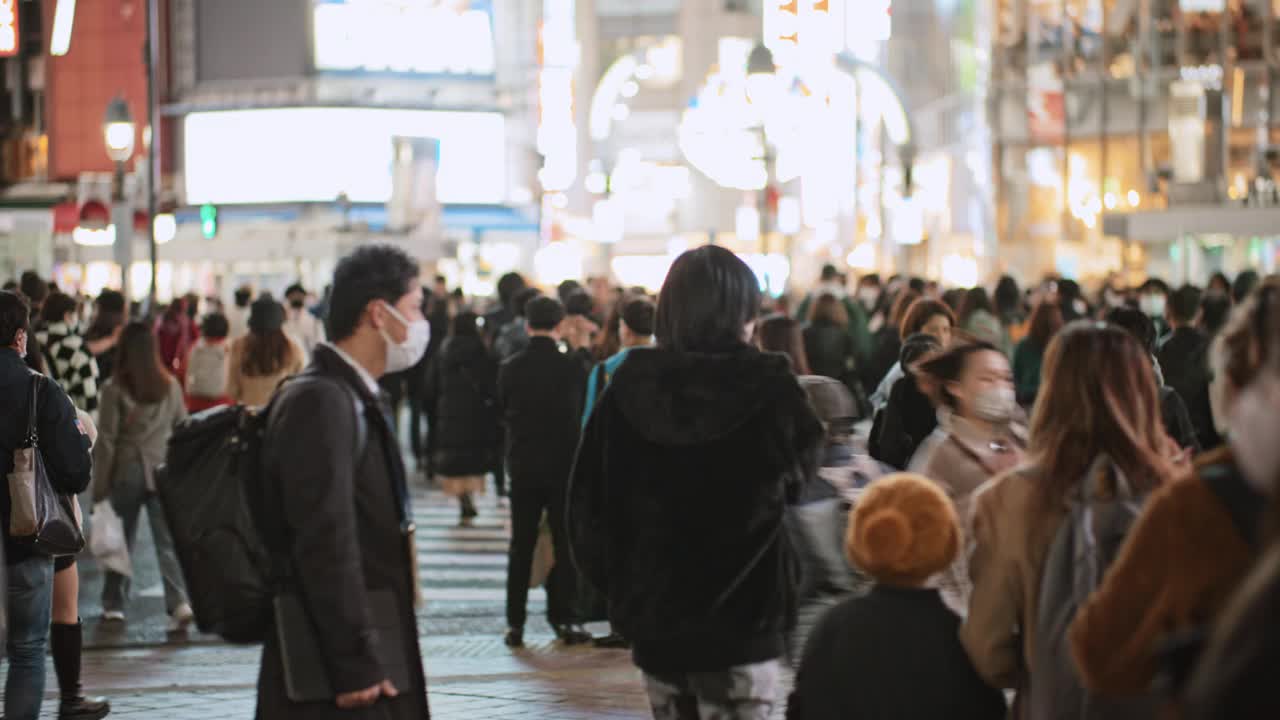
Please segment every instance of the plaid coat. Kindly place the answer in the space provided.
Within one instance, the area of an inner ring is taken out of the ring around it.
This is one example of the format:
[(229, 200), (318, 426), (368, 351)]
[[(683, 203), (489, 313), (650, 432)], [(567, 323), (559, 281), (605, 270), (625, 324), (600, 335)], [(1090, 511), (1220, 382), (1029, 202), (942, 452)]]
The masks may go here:
[(93, 414), (97, 409), (99, 390), (98, 386), (99, 370), (96, 360), (88, 350), (83, 336), (64, 322), (50, 324), (36, 335), (44, 352), (49, 376), (59, 383), (77, 408)]

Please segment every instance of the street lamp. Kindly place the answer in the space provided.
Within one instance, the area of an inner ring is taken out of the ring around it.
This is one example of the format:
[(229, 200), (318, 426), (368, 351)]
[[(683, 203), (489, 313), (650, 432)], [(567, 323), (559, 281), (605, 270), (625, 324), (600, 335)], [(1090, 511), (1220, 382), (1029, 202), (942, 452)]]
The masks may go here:
[(126, 164), (132, 157), (135, 148), (136, 126), (124, 99), (117, 95), (107, 106), (103, 124), (103, 134), (107, 155), (114, 163), (115, 168), (112, 191), (112, 206), (111, 215), (115, 233), (113, 253), (115, 261), (121, 268), (122, 290), (126, 298), (133, 299), (130, 290), (133, 249), (132, 245), (134, 224), (133, 212), (126, 194), (125, 181)]

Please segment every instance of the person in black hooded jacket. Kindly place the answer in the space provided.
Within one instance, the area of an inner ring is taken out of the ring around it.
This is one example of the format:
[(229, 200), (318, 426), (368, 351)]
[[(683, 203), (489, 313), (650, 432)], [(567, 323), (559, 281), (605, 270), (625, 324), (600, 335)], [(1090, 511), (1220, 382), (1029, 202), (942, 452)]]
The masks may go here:
[(498, 366), (481, 339), (476, 314), (463, 311), (453, 318), (451, 332), (430, 367), (425, 390), (427, 416), (433, 436), (431, 465), (445, 493), (459, 499), (462, 525), (469, 524), (477, 514), (472, 495), (484, 493), (487, 474), (496, 470), (500, 434), (496, 399)]
[(720, 718), (766, 718), (777, 701), (784, 636), (795, 625), (799, 563), (783, 525), (784, 514), (814, 477), (824, 431), (784, 356), (758, 352), (748, 344), (759, 302), (758, 280), (744, 263), (723, 247), (707, 246), (683, 254), (673, 265), (659, 298), (655, 349), (634, 349), (611, 382), (587, 425), (570, 482), (567, 519), (573, 559), (586, 578), (609, 597), (610, 621), (633, 642), (633, 660), (644, 673), (651, 706), (656, 718), (695, 718), (710, 711)]

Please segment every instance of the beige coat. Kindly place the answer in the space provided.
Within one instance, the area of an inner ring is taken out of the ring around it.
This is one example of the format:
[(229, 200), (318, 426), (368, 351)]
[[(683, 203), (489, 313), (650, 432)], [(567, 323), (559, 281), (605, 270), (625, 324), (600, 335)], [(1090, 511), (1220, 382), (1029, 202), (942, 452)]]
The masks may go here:
[(284, 366), (274, 374), (263, 376), (247, 376), (242, 369), (242, 363), (247, 337), (241, 337), (232, 343), (228, 364), (227, 395), (236, 402), (248, 405), (262, 406), (267, 403), (282, 380), (301, 371), (305, 363), (305, 352), (294, 341), (290, 340), (291, 354)]
[(1064, 504), (1047, 512), (1040, 509), (1033, 478), (1017, 470), (1002, 475), (978, 490), (972, 498), (972, 539), (968, 571), (973, 586), (968, 615), (961, 626), (960, 637), (977, 671), (988, 683), (1001, 688), (1017, 688), (1023, 685), (1034, 645), (1034, 624), (1043, 565), (1050, 545), (1066, 513)]
[[(961, 417), (944, 410), (939, 412), (939, 427), (921, 445), (913, 457), (909, 470), (927, 477), (945, 490), (954, 504), (967, 542), (971, 535), (970, 510), (972, 493), (995, 476), (1021, 463), (1026, 442), (1026, 430), (1019, 422), (1012, 423), (993, 435)], [(962, 617), (967, 615), (971, 592), (966, 553), (961, 553), (948, 569), (937, 578), (936, 583), (948, 605)]]
[(124, 388), (113, 377), (103, 386), (97, 426), (97, 437), (93, 447), (94, 479), (94, 501), (101, 500), (109, 496), (116, 480), (128, 463), (141, 462), (150, 484), (151, 470), (164, 462), (168, 441), (174, 426), (187, 417), (182, 388), (176, 379), (168, 379), (169, 391), (160, 402), (145, 405), (136, 403)]

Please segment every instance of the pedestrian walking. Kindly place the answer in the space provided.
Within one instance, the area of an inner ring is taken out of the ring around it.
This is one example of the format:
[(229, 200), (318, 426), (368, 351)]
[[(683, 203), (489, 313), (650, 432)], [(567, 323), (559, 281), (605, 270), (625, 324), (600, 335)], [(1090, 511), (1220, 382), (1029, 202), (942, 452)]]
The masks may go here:
[(920, 333), (907, 337), (902, 347), (901, 367), (907, 368), (906, 375), (894, 384), (885, 407), (874, 418), (867, 450), (872, 457), (896, 469), (905, 469), (921, 444), (934, 432), (938, 425), (937, 411), (917, 378), (913, 368), (922, 360), (943, 350), (943, 346), (935, 336)]
[[(1165, 676), (1172, 692), (1177, 694), (1195, 662), (1198, 646), (1229, 598), (1259, 558), (1263, 548), (1263, 512), (1268, 500), (1261, 485), (1249, 481), (1237, 457), (1258, 452), (1251, 439), (1271, 444), (1276, 436), (1265, 431), (1274, 422), (1269, 414), (1232, 432), (1228, 446), (1202, 455), (1189, 473), (1155, 492), (1102, 585), (1077, 616), (1070, 635), (1075, 656), (1084, 681), (1093, 689), (1114, 693), (1134, 693), (1149, 687), (1158, 673)], [(1268, 382), (1273, 341), (1266, 335), (1280, 324), (1280, 281), (1268, 280), (1238, 308), (1214, 348), (1216, 366), (1223, 368), (1230, 396), (1222, 410), (1224, 417), (1233, 417), (1242, 392), (1256, 381)], [(1181, 655), (1167, 655), (1162, 651), (1171, 635), (1189, 644)]]
[(1036, 637), (1040, 602), (1059, 602), (1061, 598), (1040, 598), (1044, 562), (1067, 512), (1067, 500), (1089, 483), (1099, 483), (1115, 492), (1120, 474), (1135, 492), (1145, 495), (1171, 477), (1176, 449), (1162, 428), (1156, 382), (1148, 354), (1130, 334), (1117, 327), (1086, 321), (1069, 324), (1051, 343), (1045, 358), (1044, 381), (1031, 423), (1025, 464), (985, 484), (971, 499), (973, 544), (968, 564), (973, 588), (968, 613), (959, 635), (978, 672), (994, 687), (1019, 690), (1014, 717), (1027, 717), (1028, 688), (1037, 684), (1036, 643), (1056, 640)]
[(76, 407), (89, 413), (95, 412), (98, 405), (98, 388), (99, 376), (97, 363), (78, 327), (76, 299), (59, 292), (49, 295), (42, 309), (44, 327), (38, 334), (49, 377), (64, 388)]
[(465, 310), (453, 318), (448, 338), (430, 367), (425, 391), (428, 422), (433, 435), (431, 463), (444, 493), (459, 500), (461, 525), (470, 525), (478, 513), (472, 497), (485, 494), (487, 475), (496, 469), (499, 450), (499, 418), (497, 406), (497, 363), (487, 351), (480, 336), (477, 315)]
[(842, 381), (852, 390), (859, 382), (857, 378), (858, 358), (853, 340), (847, 331), (848, 322), (843, 305), (834, 295), (824, 294), (813, 303), (808, 320), (808, 324), (803, 331), (804, 348), (812, 373)]
[[(942, 301), (925, 298), (915, 301), (905, 312), (900, 329), (900, 337), (904, 343), (911, 336), (920, 333), (932, 336), (945, 348), (950, 345), (952, 332), (955, 325), (955, 316), (952, 310)], [(900, 362), (893, 366), (880, 382), (875, 392), (870, 399), (872, 406), (877, 410), (882, 409), (887, 403), (894, 384), (906, 374), (907, 367)]]
[(763, 352), (783, 355), (789, 360), (793, 373), (799, 376), (812, 375), (801, 323), (784, 314), (778, 313), (767, 316), (760, 321), (756, 336), (757, 347)]
[[(139, 512), (147, 511), (164, 588), (165, 607), (170, 617), (170, 631), (184, 630), (193, 619), (174, 545), (155, 489), (154, 470), (164, 462), (167, 443), (175, 425), (188, 416), (181, 386), (162, 363), (155, 336), (144, 322), (132, 322), (124, 328), (118, 349), (115, 375), (103, 386), (99, 412), (98, 437), (94, 449), (94, 502), (109, 500), (122, 521), (130, 554), (134, 550)], [(102, 594), (103, 620), (123, 623), (131, 585), (130, 577), (106, 569)]]
[(1006, 710), (1003, 693), (986, 685), (975, 671), (957, 637), (960, 618), (928, 583), (931, 577), (951, 566), (960, 552), (963, 538), (952, 502), (933, 482), (916, 474), (894, 474), (872, 483), (853, 510), (845, 548), (850, 561), (876, 581), (867, 594), (847, 599), (827, 612), (811, 632), (787, 707), (787, 720), (842, 720), (848, 718), (909, 720), (920, 719), (1001, 720)]
[(307, 292), (300, 284), (294, 284), (287, 288), (285, 294), (286, 301), (284, 330), (303, 350), (308, 358), (325, 338), (323, 327), (320, 321), (307, 307)]
[[(4, 534), (7, 628), (6, 653), (9, 669), (3, 701), (5, 717), (11, 720), (35, 720), (39, 716), (45, 688), (46, 657), (54, 608), (54, 560), (10, 536), (12, 498), (7, 490), (0, 505), (0, 521)], [(8, 477), (13, 470), (14, 453), (26, 440), (32, 400), (32, 383), (38, 380), (23, 360), (28, 353), (30, 309), (25, 300), (15, 292), (0, 291), (0, 405), (8, 410), (0, 415), (0, 476)], [(55, 491), (75, 495), (89, 486), (91, 475), (90, 442), (70, 399), (57, 383), (44, 381), (36, 397), (35, 416), (39, 439), (37, 447)], [(67, 658), (66, 652), (58, 652), (58, 658)]]
[(163, 367), (182, 383), (185, 377), (185, 364), (193, 339), (191, 322), (187, 314), (185, 298), (174, 298), (155, 324), (155, 332)]
[[(899, 290), (886, 312), (884, 324), (873, 335), (873, 351), (869, 362), (864, 365), (859, 374), (865, 391), (873, 391), (899, 361), (903, 339), (901, 332), (902, 321), (911, 305), (921, 296), (907, 287)], [(881, 409), (875, 406), (874, 410)]]
[(655, 718), (767, 718), (779, 699), (786, 634), (795, 627), (799, 560), (782, 523), (785, 511), (814, 477), (824, 432), (786, 359), (756, 350), (750, 343), (760, 299), (758, 280), (748, 266), (723, 247), (708, 246), (682, 254), (672, 266), (658, 301), (655, 349), (634, 349), (619, 369), (588, 422), (570, 485), (568, 521), (575, 564), (609, 598), (610, 621), (633, 645), (633, 659), (643, 674)]
[(186, 402), (188, 411), (193, 413), (232, 402), (228, 389), (230, 346), (228, 340), (229, 324), (225, 316), (220, 313), (210, 313), (201, 320), (201, 336), (192, 349), (187, 362), (188, 370), (186, 381)]
[[(290, 561), (291, 574), (284, 597), (297, 597), (297, 604), (278, 602), (277, 627), (266, 639), (258, 683), (257, 717), (285, 720), (370, 719), (423, 720), (429, 717), (415, 606), (417, 587), (412, 517), (405, 466), (377, 380), (386, 372), (401, 371), (417, 363), (429, 343), (430, 326), (421, 314), (422, 298), (418, 263), (393, 245), (365, 244), (340, 260), (334, 274), (327, 326), (329, 342), (319, 345), (304, 374), (285, 384), (270, 407), (264, 444), (264, 475), (278, 483), (277, 550)], [(299, 686), (317, 675), (327, 679), (327, 687)]]
[(283, 307), (270, 297), (262, 297), (253, 303), (249, 320), (249, 332), (232, 343), (228, 360), (227, 394), (236, 402), (248, 405), (265, 405), (282, 380), (301, 371), (306, 361), (306, 354), (283, 330), (285, 316)]
[(526, 348), (529, 343), (525, 313), (528, 303), (533, 299), (541, 296), (541, 291), (535, 288), (522, 288), (514, 293), (510, 311), (511, 319), (499, 330), (493, 346), (496, 355), (500, 362), (506, 361)]
[(124, 295), (117, 291), (104, 289), (94, 301), (94, 311), (89, 325), (84, 334), (87, 348), (94, 357), (99, 371), (98, 388), (109, 379), (114, 368), (114, 350), (127, 319)]
[(1201, 446), (1191, 421), (1185, 401), (1175, 389), (1165, 384), (1162, 370), (1156, 355), (1156, 328), (1150, 317), (1141, 311), (1125, 307), (1113, 309), (1106, 314), (1106, 321), (1128, 331), (1147, 349), (1159, 392), (1161, 412), (1166, 432), (1184, 451), (1188, 458), (1200, 452)]
[(1060, 305), (1045, 299), (1035, 305), (1028, 322), (1028, 330), (1026, 335), (1014, 348), (1012, 367), (1014, 377), (1016, 398), (1019, 404), (1025, 408), (1030, 408), (1034, 403), (1039, 391), (1044, 354), (1051, 340), (1061, 329), (1064, 323)]
[(1166, 318), (1172, 332), (1159, 342), (1156, 356), (1167, 384), (1174, 389), (1186, 404), (1190, 420), (1200, 447), (1206, 449), (1217, 448), (1223, 441), (1214, 428), (1209, 395), (1210, 377), (1208, 360), (1210, 337), (1194, 325), (1201, 303), (1201, 292), (1193, 286), (1184, 285), (1172, 293), (1166, 308)]
[(993, 345), (1007, 355), (1012, 349), (1010, 341), (985, 289), (981, 287), (975, 287), (963, 292), (956, 314), (958, 328), (975, 340)]
[(565, 493), (579, 436), (587, 374), (581, 363), (560, 350), (560, 327), (567, 321), (563, 305), (554, 298), (536, 297), (524, 307), (530, 345), (501, 366), (497, 394), (505, 429), (507, 468), (511, 477), (512, 536), (509, 555), (506, 606), (508, 626), (506, 642), (509, 647), (522, 647), (530, 573), (540, 526), (544, 513), (551, 532), (556, 561), (546, 582), (548, 620), (559, 639), (567, 645), (591, 641), (591, 636), (581, 627), (577, 602), (577, 575), (570, 561), (565, 523)]
[(632, 296), (619, 301), (618, 320), (618, 350), (595, 367), (588, 378), (582, 422), (584, 429), (600, 396), (606, 389), (611, 380), (633, 349), (652, 346), (655, 328), (656, 312), (656, 305), (645, 296)]

